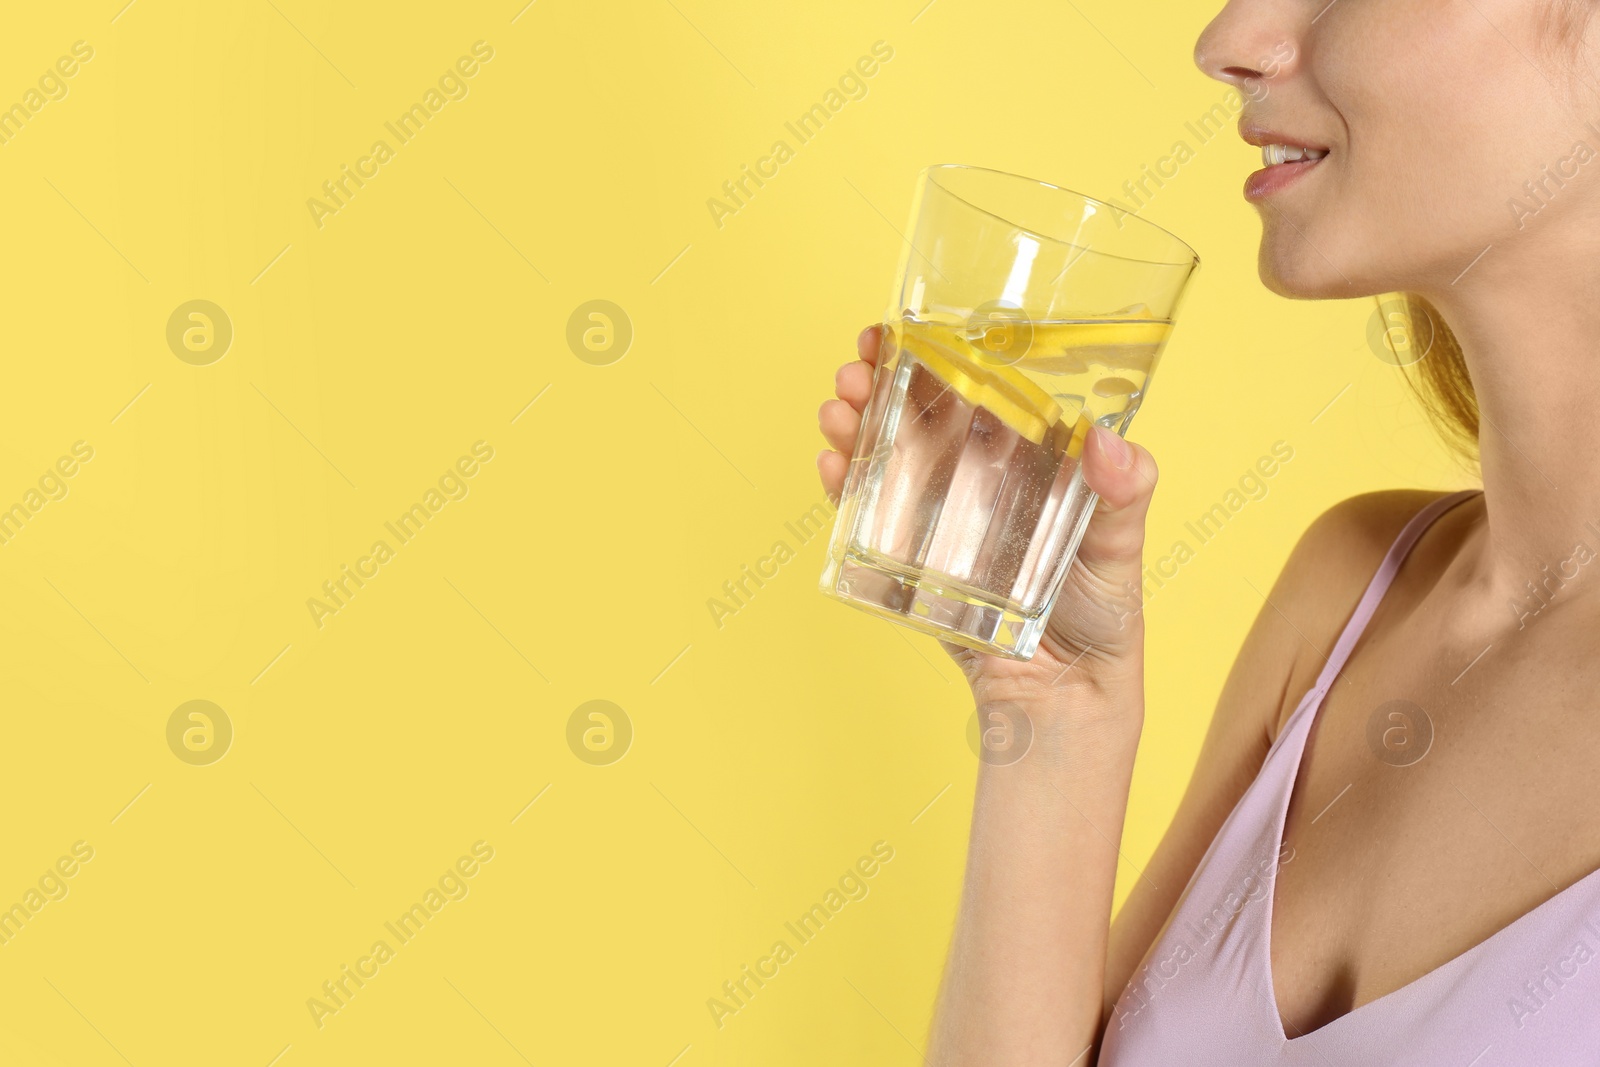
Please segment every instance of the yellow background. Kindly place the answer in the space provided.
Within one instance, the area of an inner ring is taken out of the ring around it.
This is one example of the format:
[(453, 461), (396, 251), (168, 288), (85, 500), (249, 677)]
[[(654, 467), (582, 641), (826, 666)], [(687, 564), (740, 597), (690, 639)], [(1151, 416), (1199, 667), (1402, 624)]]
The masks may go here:
[[(1330, 502), (1373, 487), (1461, 485), (1393, 370), (1364, 338), (1374, 302), (1290, 303), (1265, 291), (1254, 274), (1259, 221), (1238, 190), (1259, 156), (1230, 132), (1204, 145), (1185, 127), (1225, 97), (1189, 60), (1209, 7), (958, 0), (753, 5), (697, 0), (334, 5), (296, 0), (77, 0), (11, 10), (0, 43), (0, 105), (21, 98), (80, 39), (95, 53), (0, 151), (6, 387), (0, 394), (0, 508), (19, 501), (77, 440), (95, 453), (0, 551), (5, 708), (0, 908), (21, 899), (78, 840), (95, 854), (0, 950), (0, 1061), (23, 1064), (603, 1063), (644, 1065), (917, 1063), (959, 887), (974, 772), (965, 687), (934, 645), (821, 597), (822, 537), (801, 544), (784, 526), (817, 505), (815, 414), (859, 328), (882, 313), (917, 170), (932, 161), (990, 165), (1110, 197), (1186, 139), (1194, 154), (1142, 212), (1193, 243), (1204, 261), (1133, 435), (1163, 466), (1149, 532), (1153, 560), (1280, 440), (1295, 456), (1149, 603), (1149, 712), (1125, 841), (1119, 901), (1171, 816), (1233, 653), (1295, 537)], [(306, 605), (480, 439), (495, 458), (320, 629)], [(734, 1016), (714, 1024), (707, 1004), (879, 840), (895, 857)], [(320, 229), (306, 205), (480, 39), (495, 56)], [(480, 839), (495, 856), (320, 1029), (306, 1006)], [(565, 340), (573, 309), (598, 298), (624, 308), (635, 333), (624, 358), (602, 367), (579, 360)], [(235, 733), (221, 761), (193, 767), (167, 747), (168, 717), (190, 699), (222, 707)], [(235, 335), (223, 359), (195, 367), (167, 347), (168, 317), (196, 298), (224, 308)], [(634, 736), (621, 761), (589, 766), (567, 746), (568, 717), (591, 699), (622, 707)], [(784, 131), (881, 39), (894, 55), (807, 145)], [(705, 203), (781, 138), (795, 156), (720, 228)], [(706, 603), (783, 539), (797, 555), (718, 628)]]

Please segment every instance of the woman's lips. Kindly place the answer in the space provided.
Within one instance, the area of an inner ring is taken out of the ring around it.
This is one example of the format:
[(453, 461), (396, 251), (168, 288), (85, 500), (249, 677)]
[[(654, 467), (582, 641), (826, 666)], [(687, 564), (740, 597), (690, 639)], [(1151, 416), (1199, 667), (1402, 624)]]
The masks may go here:
[(1258, 201), (1283, 189), (1297, 180), (1308, 171), (1322, 163), (1327, 156), (1316, 159), (1275, 164), (1252, 173), (1246, 180), (1243, 192), (1247, 200)]

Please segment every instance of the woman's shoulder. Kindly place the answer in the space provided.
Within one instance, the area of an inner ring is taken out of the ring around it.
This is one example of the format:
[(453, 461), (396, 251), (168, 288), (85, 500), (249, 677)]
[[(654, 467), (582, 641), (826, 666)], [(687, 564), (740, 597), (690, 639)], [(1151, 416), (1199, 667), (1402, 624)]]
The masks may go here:
[(1364, 563), (1375, 551), (1374, 568), (1406, 523), (1434, 500), (1450, 495), (1451, 491), (1412, 489), (1387, 489), (1358, 494), (1337, 502), (1323, 510), (1306, 528), (1295, 548), (1295, 553), (1303, 556), (1315, 554), (1332, 562)]
[[(1301, 638), (1286, 692), (1299, 692), (1311, 687), (1323, 664), (1319, 650), (1331, 650), (1370, 581), (1403, 528), (1419, 511), (1449, 492), (1411, 489), (1369, 491), (1338, 501), (1321, 512), (1306, 527), (1288, 557), (1270, 596), (1285, 625)], [(1278, 728), (1291, 707), (1280, 709)]]
[(1303, 531), (1283, 569), (1286, 577), (1305, 579), (1307, 591), (1325, 590), (1342, 576), (1359, 577), (1363, 586), (1407, 523), (1431, 503), (1452, 491), (1409, 489), (1390, 489), (1361, 493), (1336, 502), (1317, 515)]

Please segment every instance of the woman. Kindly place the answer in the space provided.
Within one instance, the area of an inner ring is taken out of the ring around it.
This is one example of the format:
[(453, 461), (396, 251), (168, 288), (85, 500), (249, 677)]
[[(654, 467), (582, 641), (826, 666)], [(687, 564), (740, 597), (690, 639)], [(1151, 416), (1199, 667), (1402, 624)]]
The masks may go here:
[[(1400, 290), (1435, 312), (1438, 335), (1418, 372), (1446, 425), (1477, 443), (1483, 490), (1373, 492), (1335, 504), (1307, 528), (1261, 608), (1229, 675), (1180, 810), (1114, 923), (1109, 922), (1119, 839), (1143, 714), (1141, 616), (1124, 605), (1139, 585), (1144, 522), (1157, 471), (1148, 451), (1097, 429), (1083, 465), (1101, 500), (1036, 658), (1021, 664), (950, 647), (980, 707), (1028, 716), (1035, 736), (1027, 757), (1010, 766), (980, 765), (963, 897), (935, 1015), (928, 1061), (937, 1064), (1175, 1065), (1356, 1064), (1553, 1065), (1600, 1062), (1600, 825), (1594, 784), (1599, 763), (1600, 567), (1584, 567), (1600, 548), (1600, 363), (1600, 165), (1595, 60), (1600, 44), (1587, 4), (1553, 0), (1232, 0), (1200, 36), (1194, 58), (1206, 75), (1248, 90), (1240, 131), (1249, 143), (1326, 149), (1323, 158), (1275, 164), (1246, 187), (1263, 220), (1258, 273), (1272, 291), (1297, 298), (1347, 298)], [(831, 450), (818, 457), (824, 487), (838, 494), (883, 334), (868, 328), (819, 417)]]

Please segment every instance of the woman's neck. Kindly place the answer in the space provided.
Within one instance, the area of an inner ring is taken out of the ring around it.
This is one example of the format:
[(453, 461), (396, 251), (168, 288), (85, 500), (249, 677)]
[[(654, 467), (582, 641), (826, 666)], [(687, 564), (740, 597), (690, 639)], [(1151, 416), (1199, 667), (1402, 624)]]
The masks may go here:
[[(1445, 291), (1427, 294), (1460, 342), (1480, 410), (1479, 450), (1484, 488), (1485, 529), (1463, 546), (1462, 573), (1470, 588), (1487, 599), (1525, 593), (1526, 584), (1572, 558), (1581, 545), (1600, 562), (1600, 305), (1600, 249), (1570, 249), (1559, 261), (1574, 264), (1571, 270), (1553, 270), (1548, 240), (1538, 246), (1542, 263), (1532, 263), (1534, 243), (1513, 239), (1490, 249), (1462, 280)], [(1600, 566), (1578, 568), (1590, 581), (1567, 582), (1563, 599), (1600, 598)]]

